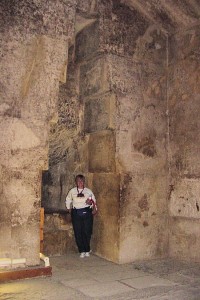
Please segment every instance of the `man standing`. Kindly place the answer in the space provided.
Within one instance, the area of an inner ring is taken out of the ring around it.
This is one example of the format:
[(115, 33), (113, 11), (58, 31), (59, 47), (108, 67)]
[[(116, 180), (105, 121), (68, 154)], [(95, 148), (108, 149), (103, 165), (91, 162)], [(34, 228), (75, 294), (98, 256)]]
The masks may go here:
[(93, 216), (97, 211), (96, 200), (94, 195), (92, 191), (85, 187), (85, 178), (82, 174), (78, 174), (75, 179), (76, 187), (72, 188), (69, 192), (66, 198), (66, 203), (67, 211), (71, 213), (71, 218), (76, 242), (81, 258), (88, 257), (90, 256), (90, 242), (93, 229)]

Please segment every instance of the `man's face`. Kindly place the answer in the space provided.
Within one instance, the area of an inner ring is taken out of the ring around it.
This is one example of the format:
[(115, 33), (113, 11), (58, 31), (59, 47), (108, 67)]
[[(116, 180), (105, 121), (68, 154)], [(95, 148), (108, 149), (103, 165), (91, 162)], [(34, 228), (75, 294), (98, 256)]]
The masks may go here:
[(79, 178), (77, 178), (76, 182), (77, 186), (79, 189), (83, 189), (84, 187), (84, 180)]

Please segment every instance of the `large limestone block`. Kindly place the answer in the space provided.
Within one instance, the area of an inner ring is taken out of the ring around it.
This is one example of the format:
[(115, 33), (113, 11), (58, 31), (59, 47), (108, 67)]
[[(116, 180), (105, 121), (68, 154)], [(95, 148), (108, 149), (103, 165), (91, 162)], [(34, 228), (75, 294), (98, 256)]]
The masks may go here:
[(110, 128), (114, 129), (115, 127), (116, 104), (116, 102), (115, 95), (111, 94), (107, 94), (93, 99), (86, 100), (85, 104), (84, 117), (84, 127), (86, 132), (89, 133), (91, 132), (105, 130)]
[(14, 151), (24, 149), (28, 149), (36, 147), (40, 145), (40, 141), (39, 139), (36, 135), (22, 120), (15, 118), (10, 119), (12, 118), (2, 119), (1, 117), (0, 121), (0, 125), (2, 130), (0, 144), (0, 148), (7, 149), (11, 149), (9, 150)]
[(143, 174), (131, 173), (121, 175), (120, 194), (120, 262), (123, 263), (129, 262), (141, 259), (152, 259), (167, 256), (168, 234), (168, 225), (167, 221), (168, 219), (167, 215), (168, 211), (167, 202), (168, 191), (167, 178), (166, 176), (155, 176), (149, 175), (144, 172)]
[(43, 133), (40, 127), (40, 123), (37, 127), (30, 123), (25, 120), (17, 118), (7, 118), (0, 117), (0, 125), (2, 132), (0, 142), (0, 159), (1, 165), (8, 169), (7, 170), (11, 169), (15, 172), (20, 171), (24, 168), (26, 169), (30, 168), (32, 171), (38, 168), (43, 169), (47, 168), (48, 162), (47, 163), (48, 158), (47, 151), (48, 153), (46, 130), (47, 132), (47, 127), (43, 122)]
[(97, 199), (98, 213), (95, 217), (94, 235), (93, 239), (94, 249), (97, 254), (103, 257), (116, 262), (118, 261), (119, 241), (119, 185), (119, 176), (116, 174), (98, 174), (94, 173), (93, 176), (93, 180), (92, 189)]
[(197, 54), (199, 50), (200, 41), (199, 34), (199, 26), (179, 33), (173, 36), (171, 43), (170, 61), (169, 76), (170, 79), (168, 87), (170, 122), (170, 150), (172, 159), (171, 164), (171, 171), (173, 176), (199, 177), (200, 171), (199, 153), (200, 133), (200, 121), (199, 117), (200, 101), (200, 95), (199, 58)]
[(73, 238), (69, 238), (66, 231), (52, 231), (54, 232), (49, 232), (44, 234), (44, 253), (48, 256), (53, 256), (66, 255), (67, 251), (67, 250), (71, 250), (76, 251), (76, 247), (74, 243), (74, 236)]
[(77, 61), (81, 61), (85, 59), (90, 58), (95, 55), (99, 48), (99, 33), (98, 26), (99, 26), (98, 22), (96, 22), (89, 26), (88, 26), (82, 30), (78, 35), (77, 33), (76, 40), (75, 49), (76, 53), (75, 53)]
[(12, 217), (12, 227), (18, 224), (22, 224), (28, 222), (39, 222), (39, 217), (38, 213), (40, 205), (40, 189), (41, 175), (39, 171), (19, 170), (14, 171), (9, 169), (5, 174), (6, 178), (3, 185), (4, 189), (4, 198), (5, 198)]
[(42, 134), (39, 129), (44, 126), (44, 123), (49, 122), (56, 109), (57, 96), (59, 87), (59, 80), (64, 80), (67, 61), (67, 49), (68, 45), (66, 41), (55, 39), (45, 36), (30, 36), (25, 42), (17, 41), (13, 42), (13, 44), (5, 54), (3, 58), (1, 69), (1, 83), (3, 87), (2, 100), (3, 98), (0, 109), (2, 116), (21, 118), (25, 121), (29, 122), (29, 128), (33, 128), (37, 130), (38, 135), (40, 134), (41, 139), (46, 139), (45, 130), (43, 134)]
[(77, 248), (75, 244), (75, 240), (71, 222), (70, 217), (69, 215), (63, 214), (57, 214), (53, 213), (55, 214), (45, 214), (44, 233), (44, 252), (45, 254), (50, 256), (55, 255), (61, 255), (65, 254), (69, 250), (77, 250)]
[[(119, 199), (119, 175), (113, 173), (109, 174), (103, 173), (102, 174), (98, 173), (94, 173), (92, 179), (92, 189), (94, 193), (97, 197), (97, 199), (99, 210), (99, 214), (102, 214), (102, 210), (106, 216), (112, 215), (117, 217), (118, 215)], [(112, 207), (112, 209), (109, 208)]]
[(172, 218), (171, 219), (170, 225), (169, 246), (169, 256), (175, 258), (180, 259), (200, 261), (200, 229), (199, 231), (200, 225), (200, 220), (181, 218), (174, 217)]
[(120, 92), (120, 96), (122, 95), (133, 94), (135, 101), (139, 101), (140, 105), (149, 104), (161, 106), (165, 107), (163, 102), (159, 102), (166, 100), (166, 71), (163, 66), (153, 61), (140, 61), (134, 60), (124, 57), (119, 57), (116, 55), (111, 55), (111, 54), (107, 56), (107, 60), (111, 70), (110, 74), (111, 88), (117, 92)]
[(33, 222), (25, 224), (19, 224), (13, 227), (12, 226), (11, 235), (12, 241), (10, 247), (10, 254), (12, 258), (26, 258), (26, 264), (29, 266), (35, 265), (39, 265), (40, 263), (39, 252), (40, 254), (40, 235), (39, 224), (39, 220), (36, 221), (38, 222)]
[[(192, 88), (187, 88), (190, 92), (184, 94), (183, 88), (184, 89), (183, 85), (179, 85), (178, 94), (171, 96), (175, 98), (170, 101), (177, 101), (176, 105), (171, 103), (170, 108), (171, 112), (170, 143), (170, 149), (172, 158), (171, 165), (172, 173), (174, 176), (178, 175), (192, 177), (198, 177), (200, 173), (199, 151), (200, 135), (200, 121), (198, 112), (200, 108), (200, 90), (195, 95), (195, 91), (192, 96), (190, 95)], [(195, 70), (195, 71), (191, 73), (190, 79), (195, 77), (199, 71)], [(199, 86), (199, 81), (196, 81), (196, 85)], [(187, 79), (184, 84), (188, 86)], [(179, 95), (180, 91), (182, 91), (183, 95)]]
[(167, 62), (167, 50), (168, 52), (167, 43), (167, 36), (160, 30), (159, 30), (157, 25), (155, 24), (150, 24), (146, 30), (143, 35), (139, 36), (137, 40), (136, 41), (136, 48), (134, 53), (133, 58), (136, 61), (141, 61), (147, 63), (148, 66), (150, 62), (153, 62), (162, 67), (160, 68), (166, 68)]
[(199, 154), (200, 132), (200, 122), (199, 118), (200, 100), (199, 78), (198, 76), (199, 70), (198, 64), (194, 63), (196, 62), (184, 64), (182, 63), (178, 65), (176, 69), (177, 74), (174, 74), (174, 84), (171, 88), (170, 107), (170, 148), (172, 159), (171, 166), (173, 176), (180, 175), (191, 177), (199, 176), (200, 172)]
[(187, 29), (179, 31), (176, 35), (171, 35), (169, 38), (169, 44), (170, 46), (168, 50), (169, 50), (169, 65), (174, 67), (174, 63), (178, 61), (176, 60), (181, 60), (185, 61), (186, 58), (191, 58), (190, 62), (191, 62), (196, 59), (198, 59), (198, 55), (197, 55), (200, 45), (200, 29), (198, 23), (197, 25)]
[(2, 53), (1, 74), (2, 100), (0, 104), (1, 124), (4, 131), (0, 145), (0, 154), (3, 173), (3, 182), (0, 195), (3, 203), (3, 216), (4, 221), (7, 213), (6, 229), (0, 225), (0, 236), (4, 236), (2, 257), (9, 256), (14, 258), (25, 257), (29, 266), (39, 264), (40, 240), (39, 226), (41, 189), (41, 170), (47, 167), (47, 156), (48, 125), (57, 108), (57, 99), (60, 81), (66, 81), (66, 73), (68, 42), (74, 33), (75, 11), (75, 4), (74, 0), (64, 1), (49, 1), (47, 6), (45, 1), (33, 1), (23, 0), (14, 5), (9, 1), (1, 1), (0, 5), (2, 9)]
[(169, 211), (171, 216), (176, 216), (189, 218), (200, 219), (200, 183), (199, 179), (182, 179), (174, 186), (172, 191), (170, 200)]
[(96, 57), (80, 66), (80, 96), (83, 98), (97, 94), (102, 93), (104, 93), (110, 90), (109, 78), (110, 76), (108, 63), (106, 57), (99, 56), (101, 57)]
[(2, 115), (12, 117), (22, 118), (28, 120), (31, 124), (30, 126), (40, 127), (40, 122), (50, 120), (55, 111), (59, 86), (59, 80), (65, 81), (67, 59), (68, 45), (66, 41), (52, 38), (45, 36), (29, 36), (25, 42), (17, 41), (13, 42), (7, 51), (5, 51), (1, 66), (1, 83), (3, 92), (2, 95), (3, 102), (1, 106)]
[(77, 10), (81, 12), (82, 14), (86, 14), (90, 13), (91, 14), (95, 12), (96, 12), (97, 6), (97, 2), (99, 1), (95, 0), (80, 0), (76, 1), (77, 3)]
[[(128, 99), (129, 109), (125, 109), (125, 104), (122, 100), (119, 130), (116, 131), (117, 157), (118, 167), (120, 172), (125, 170), (130, 173), (134, 170), (138, 172), (152, 174), (159, 174), (163, 176), (167, 172), (167, 168), (166, 131), (167, 126), (164, 114), (159, 108), (157, 109), (150, 106), (148, 107), (139, 108), (134, 104), (134, 100), (132, 97)], [(134, 116), (135, 113), (139, 116)], [(133, 108), (131, 111), (131, 104)]]
[(141, 99), (142, 96), (141, 91), (141, 86), (140, 88), (141, 83), (140, 74), (141, 66), (133, 61), (134, 60), (124, 57), (120, 57), (116, 55), (108, 55), (107, 60), (111, 70), (110, 82), (112, 90), (113, 90), (120, 93), (120, 96), (128, 94), (133, 94), (134, 96), (135, 101)]
[(90, 135), (88, 145), (88, 154), (89, 162), (88, 169), (89, 167), (89, 172), (102, 172), (106, 173), (111, 172), (115, 172), (116, 167), (115, 166), (115, 135), (113, 131), (109, 130), (104, 130), (106, 131), (97, 132)]
[(139, 172), (147, 172), (150, 174), (158, 173), (164, 175), (167, 171), (167, 142), (166, 135), (167, 129), (166, 106), (167, 102), (166, 95), (166, 76), (165, 71), (162, 66), (153, 61), (146, 61), (141, 63), (122, 57), (119, 59), (113, 55), (109, 55), (109, 61), (112, 70), (111, 75), (111, 87), (117, 94), (117, 117), (116, 134), (117, 164), (119, 172), (135, 170)]
[(107, 53), (113, 53), (118, 55), (118, 57), (125, 56), (132, 57), (134, 53), (136, 46), (136, 41), (139, 37), (143, 35), (148, 27), (148, 20), (142, 16), (139, 12), (134, 9), (130, 9), (127, 5), (121, 2), (115, 1), (100, 1), (98, 4), (100, 15), (100, 41), (101, 51), (105, 51)]
[(7, 169), (4, 173), (3, 189), (4, 193), (0, 197), (3, 198), (3, 210), (4, 214), (1, 216), (6, 225), (6, 231), (4, 226), (0, 226), (1, 234), (4, 238), (3, 242), (5, 251), (4, 256), (9, 256), (15, 258), (23, 257), (27, 259), (27, 264), (31, 265), (38, 264), (39, 260), (39, 243), (40, 239), (39, 232), (40, 200), (40, 188), (41, 178), (38, 171), (15, 170)]
[(28, 35), (35, 34), (41, 34), (48, 35), (52, 37), (59, 36), (65, 39), (73, 39), (75, 18), (76, 5), (76, 1), (72, 0), (59, 0), (55, 2), (54, 0), (49, 0), (48, 5), (42, 0), (35, 1), (31, 2), (28, 0), (23, 0), (18, 3), (18, 5), (14, 5), (9, 1), (1, 1), (0, 5), (2, 13), (2, 30), (4, 34), (9, 34), (9, 39), (26, 39)]
[(93, 248), (95, 253), (99, 256), (114, 262), (118, 262), (119, 260), (119, 234), (118, 223), (116, 217), (111, 217), (113, 216), (108, 217), (107, 215), (107, 218), (109, 218), (109, 222), (106, 218), (102, 218), (99, 215), (94, 227), (94, 234), (93, 238), (92, 247)]
[[(77, 51), (78, 59), (82, 59), (85, 57), (92, 55), (97, 51), (116, 54), (119, 57), (126, 56), (132, 57), (135, 51), (137, 51), (137, 42), (145, 33), (148, 28), (148, 21), (140, 13), (135, 10), (131, 10), (127, 5), (115, 3), (117, 1), (108, 1), (104, 3), (100, 1), (97, 6), (99, 14), (98, 17), (100, 21), (95, 24), (86, 28), (77, 36)], [(156, 56), (160, 56), (160, 52), (163, 52), (162, 47), (163, 45), (159, 38), (160, 33), (155, 26), (153, 31), (147, 32), (145, 41), (143, 43), (139, 43), (139, 47), (145, 48), (146, 52), (150, 52), (149, 49), (151, 46), (151, 53), (154, 52)], [(97, 1), (81, 1), (80, 9), (84, 11), (87, 6), (87, 13), (95, 12)]]
[(31, 40), (30, 44), (27, 45), (25, 51), (26, 55), (25, 62), (25, 68), (21, 85), (22, 86), (21, 97), (26, 99), (22, 112), (22, 115), (33, 119), (42, 119), (51, 118), (56, 109), (57, 100), (59, 88), (59, 80), (64, 81), (67, 62), (67, 45), (65, 41), (53, 39), (43, 36)]
[(199, 199), (200, 193), (199, 182), (200, 168), (199, 157), (200, 129), (199, 109), (200, 91), (199, 62), (198, 51), (200, 43), (199, 34), (199, 25), (188, 30), (181, 31), (172, 37), (170, 41), (169, 64), (169, 82), (168, 87), (170, 124), (169, 133), (170, 159), (170, 170), (172, 179), (171, 194), (169, 206), (169, 214), (172, 216), (170, 230), (171, 230), (169, 247), (170, 251), (170, 256), (181, 259), (194, 259), (199, 261), (199, 222), (200, 212)]
[(145, 223), (142, 224), (139, 220), (133, 220), (132, 216), (128, 215), (124, 221), (125, 224), (121, 226), (120, 231), (120, 246), (119, 263), (127, 263), (139, 260), (149, 259), (153, 259), (165, 257), (168, 255), (168, 218), (165, 216), (152, 216), (147, 217)]
[(120, 187), (121, 191), (120, 196), (120, 209), (122, 220), (122, 225), (126, 223), (126, 218), (131, 216), (133, 224), (136, 222), (140, 222), (144, 226), (148, 226), (148, 220), (157, 216), (161, 217), (167, 215), (168, 211), (167, 199), (168, 197), (168, 187), (167, 176), (154, 176), (146, 174), (129, 173), (121, 175), (121, 180)]

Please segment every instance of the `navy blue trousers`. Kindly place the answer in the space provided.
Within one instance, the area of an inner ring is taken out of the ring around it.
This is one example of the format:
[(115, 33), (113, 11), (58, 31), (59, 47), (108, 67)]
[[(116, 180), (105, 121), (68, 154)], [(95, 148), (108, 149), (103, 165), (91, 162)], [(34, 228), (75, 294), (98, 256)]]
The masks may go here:
[(76, 209), (72, 209), (71, 215), (72, 219), (72, 223), (75, 237), (76, 242), (79, 252), (79, 253), (84, 252), (89, 252), (90, 250), (90, 242), (92, 234), (93, 228), (93, 219), (92, 210), (88, 208), (87, 212), (85, 215), (81, 216), (78, 215), (78, 210)]

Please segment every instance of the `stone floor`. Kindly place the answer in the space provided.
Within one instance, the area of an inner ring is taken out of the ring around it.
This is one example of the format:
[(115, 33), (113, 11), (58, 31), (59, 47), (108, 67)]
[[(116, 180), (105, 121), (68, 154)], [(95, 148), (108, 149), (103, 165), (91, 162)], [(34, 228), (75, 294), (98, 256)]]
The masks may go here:
[(50, 262), (53, 272), (52, 277), (21, 280), (2, 284), (0, 286), (0, 300), (50, 300), (97, 299), (103, 299), (130, 300), (134, 299), (163, 300), (200, 300), (200, 263), (189, 263), (180, 261), (168, 260), (158, 260), (120, 265), (110, 262), (93, 255), (88, 258), (79, 258), (78, 254), (72, 253), (61, 257), (51, 257)]

